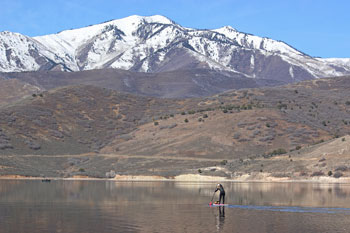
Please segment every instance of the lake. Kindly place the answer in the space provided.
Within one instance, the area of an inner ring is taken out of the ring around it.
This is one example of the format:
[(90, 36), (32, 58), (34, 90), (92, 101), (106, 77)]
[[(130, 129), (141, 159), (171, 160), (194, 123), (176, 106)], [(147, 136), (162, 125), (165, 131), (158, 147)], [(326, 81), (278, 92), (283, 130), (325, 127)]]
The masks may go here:
[(125, 182), (103, 181), (78, 181), (56, 180), (46, 183), (39, 180), (0, 180), (0, 232), (26, 233), (57, 232), (69, 232), (80, 233), (93, 232), (97, 233), (108, 232), (214, 232), (265, 233), (281, 232), (285, 233), (294, 232), (350, 232), (350, 185), (342, 184), (285, 183), (223, 183), (226, 193), (226, 202), (230, 206), (218, 208), (208, 206), (215, 188), (216, 183), (166, 182)]

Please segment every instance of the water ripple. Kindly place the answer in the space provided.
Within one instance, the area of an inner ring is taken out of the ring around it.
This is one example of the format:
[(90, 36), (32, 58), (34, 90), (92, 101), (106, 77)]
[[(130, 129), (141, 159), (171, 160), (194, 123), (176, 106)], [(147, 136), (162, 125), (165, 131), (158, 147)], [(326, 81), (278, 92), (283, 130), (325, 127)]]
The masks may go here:
[(333, 208), (313, 207), (308, 207), (288, 206), (264, 206), (244, 205), (227, 205), (226, 208), (234, 208), (243, 209), (258, 210), (267, 211), (284, 212), (305, 213), (317, 213), (336, 214), (346, 214), (350, 215), (350, 208)]

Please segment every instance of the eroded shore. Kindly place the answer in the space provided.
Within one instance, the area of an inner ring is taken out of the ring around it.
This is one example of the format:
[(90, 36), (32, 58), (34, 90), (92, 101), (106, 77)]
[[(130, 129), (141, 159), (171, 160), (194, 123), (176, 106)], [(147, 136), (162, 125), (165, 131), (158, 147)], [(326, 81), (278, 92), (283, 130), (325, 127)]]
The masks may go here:
[(254, 175), (243, 175), (239, 177), (235, 177), (231, 178), (214, 176), (208, 176), (196, 174), (183, 174), (176, 176), (172, 177), (140, 175), (117, 175), (113, 178), (99, 178), (84, 176), (75, 176), (66, 178), (56, 177), (36, 177), (17, 175), (6, 175), (0, 176), (0, 180), (87, 180), (85, 181), (92, 180), (117, 181), (135, 181), (139, 182), (144, 181), (167, 181), (174, 182), (178, 181), (183, 182), (249, 182), (258, 182), (265, 183), (263, 182), (290, 183), (294, 183), (292, 182), (301, 183), (343, 183), (341, 184), (350, 183), (350, 177), (344, 177), (336, 178), (323, 176), (306, 178), (294, 179), (285, 177), (281, 178), (268, 176), (265, 174), (261, 174), (260, 176)]

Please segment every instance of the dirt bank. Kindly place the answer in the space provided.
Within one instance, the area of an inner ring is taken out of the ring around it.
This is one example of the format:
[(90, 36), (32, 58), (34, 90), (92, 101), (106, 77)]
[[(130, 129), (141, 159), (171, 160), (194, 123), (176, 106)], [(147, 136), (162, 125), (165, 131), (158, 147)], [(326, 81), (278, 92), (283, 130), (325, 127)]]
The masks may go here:
[(277, 183), (286, 182), (286, 183), (293, 182), (322, 183), (350, 183), (350, 177), (343, 177), (337, 178), (324, 176), (305, 178), (296, 179), (285, 177), (273, 177), (265, 173), (260, 174), (256, 174), (250, 175), (247, 174), (237, 177), (230, 178), (214, 176), (208, 176), (196, 174), (184, 174), (172, 177), (154, 176), (132, 175), (117, 175), (113, 178), (108, 179), (106, 178), (97, 178), (85, 176), (77, 176), (66, 178), (48, 177), (44, 178), (40, 177), (34, 177), (15, 175), (10, 175), (0, 176), (0, 179), (7, 180), (40, 180), (44, 179), (57, 180), (91, 180), (126, 181), (163, 181), (186, 182), (279, 182)]

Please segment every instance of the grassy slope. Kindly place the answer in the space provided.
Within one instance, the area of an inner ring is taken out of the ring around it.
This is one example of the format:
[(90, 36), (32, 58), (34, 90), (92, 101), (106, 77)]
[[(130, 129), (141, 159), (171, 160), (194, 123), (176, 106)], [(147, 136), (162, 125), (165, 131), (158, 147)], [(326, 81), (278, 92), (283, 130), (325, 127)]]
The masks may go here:
[[(122, 174), (143, 174), (174, 175), (189, 172), (194, 173), (201, 169), (204, 174), (232, 176), (231, 174), (240, 174), (252, 172), (272, 172), (278, 176), (291, 176), (300, 173), (310, 175), (319, 168), (313, 163), (324, 155), (316, 153), (314, 159), (304, 164), (303, 157), (312, 145), (322, 140), (331, 140), (335, 135), (342, 136), (350, 133), (349, 94), (349, 77), (311, 81), (282, 87), (233, 91), (210, 97), (178, 100), (174, 99), (161, 99), (123, 94), (107, 89), (90, 86), (77, 86), (60, 88), (43, 93), (35, 97), (30, 96), (16, 104), (0, 109), (0, 119), (1, 170), (1, 174), (10, 174), (68, 176), (81, 173), (93, 176), (103, 177), (105, 172), (113, 169)], [(341, 160), (320, 165), (325, 172), (341, 165)], [(288, 154), (277, 156), (270, 156), (272, 151), (283, 148)], [(219, 164), (223, 169), (205, 169)], [(297, 147), (302, 147), (296, 152), (289, 152)], [(225, 166), (223, 160), (228, 160)]]

